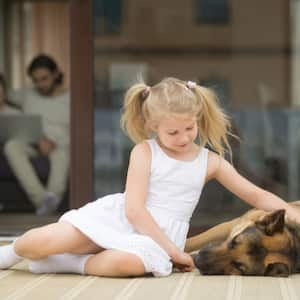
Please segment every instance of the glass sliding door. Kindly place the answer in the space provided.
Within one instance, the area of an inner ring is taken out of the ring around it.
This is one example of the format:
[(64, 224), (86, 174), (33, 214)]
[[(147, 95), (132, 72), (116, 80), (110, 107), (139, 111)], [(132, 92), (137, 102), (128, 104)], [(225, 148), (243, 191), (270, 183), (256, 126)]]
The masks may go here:
[[(70, 53), (70, 29), (69, 25), (70, 15), (69, 1), (5, 0), (0, 0), (0, 118), (1, 122), (0, 145), (0, 189), (1, 193), (0, 208), (1, 217), (0, 226), (0, 236), (20, 234), (27, 229), (52, 222), (57, 219), (58, 215), (69, 208), (69, 139), (69, 117)], [(37, 210), (50, 191), (56, 195), (59, 203), (57, 209), (51, 212), (47, 211), (38, 214)], [(51, 157), (56, 150), (61, 151), (63, 146), (63, 155), (58, 159)], [(44, 153), (40, 145), (42, 139), (50, 147)], [(62, 75), (60, 79), (51, 77), (53, 70)], [(36, 69), (44, 71), (43, 76), (33, 75)], [(34, 71), (29, 72), (29, 65), (35, 60)], [(55, 70), (51, 69), (53, 62), (56, 66)], [(56, 103), (60, 108), (54, 107)], [(59, 165), (59, 170), (55, 167)]]
[[(209, 1), (195, 0), (187, 2), (178, 1), (155, 3), (151, 1), (94, 1), (93, 7), (94, 45), (94, 190), (96, 198), (108, 193), (123, 192), (129, 152), (132, 145), (119, 128), (120, 111), (125, 90), (141, 75), (150, 86), (168, 75), (186, 80), (193, 80), (215, 90), (223, 107), (232, 119), (234, 133), (241, 137), (241, 143), (232, 138), (233, 163), (237, 170), (252, 182), (288, 200), (300, 198), (299, 183), (300, 176), (299, 149), (300, 145), (299, 124), (300, 120), (299, 105), (298, 71), (299, 13), (297, 1), (276, 0), (271, 4), (257, 0), (248, 2), (228, 1)], [(239, 215), (250, 207), (214, 181), (207, 184), (202, 194), (192, 220), (192, 225), (206, 227)]]

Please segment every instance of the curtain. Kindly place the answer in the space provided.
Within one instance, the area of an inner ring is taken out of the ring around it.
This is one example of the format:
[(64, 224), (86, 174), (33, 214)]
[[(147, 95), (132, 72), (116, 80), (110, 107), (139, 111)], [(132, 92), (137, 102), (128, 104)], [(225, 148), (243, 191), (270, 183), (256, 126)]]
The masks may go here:
[(68, 1), (16, 1), (9, 1), (6, 13), (7, 18), (6, 25), (6, 31), (5, 40), (7, 45), (6, 50), (7, 55), (6, 60), (6, 69), (9, 83), (12, 88), (18, 88), (30, 83), (30, 81), (26, 74), (26, 69), (32, 58), (41, 53), (47, 54), (54, 58), (65, 77), (65, 87), (69, 87), (70, 75), (70, 67), (69, 63), (70, 59), (70, 38), (69, 15), (69, 5)]

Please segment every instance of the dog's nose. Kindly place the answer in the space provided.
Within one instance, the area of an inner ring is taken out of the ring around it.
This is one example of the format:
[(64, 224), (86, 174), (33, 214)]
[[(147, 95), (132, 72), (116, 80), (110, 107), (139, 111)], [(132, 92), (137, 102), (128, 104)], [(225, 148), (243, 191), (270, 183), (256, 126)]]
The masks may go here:
[(194, 263), (197, 268), (200, 269), (204, 268), (208, 260), (208, 252), (204, 250), (200, 250), (193, 258)]
[(202, 275), (208, 275), (217, 274), (221, 274), (220, 270), (216, 270), (214, 265), (213, 263), (212, 256), (210, 252), (204, 249), (202, 249), (193, 257), (194, 263), (195, 265)]
[(194, 255), (191, 255), (194, 263), (196, 267), (197, 254), (192, 254)]

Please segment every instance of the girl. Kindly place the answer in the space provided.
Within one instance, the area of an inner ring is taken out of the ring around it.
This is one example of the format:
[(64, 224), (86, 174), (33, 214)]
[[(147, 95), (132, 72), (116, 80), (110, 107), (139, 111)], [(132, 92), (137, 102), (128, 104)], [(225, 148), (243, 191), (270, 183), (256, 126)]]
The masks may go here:
[[(58, 222), (29, 230), (10, 244), (0, 248), (0, 268), (8, 268), (23, 258), (30, 259), (29, 269), (34, 273), (55, 272), (72, 272), (91, 275), (119, 277), (138, 276), (151, 273), (155, 276), (168, 276), (172, 271), (172, 263), (182, 271), (191, 271), (194, 267), (192, 256), (183, 252), (189, 227), (189, 222), (204, 185), (209, 180), (214, 178), (239, 197), (253, 206), (265, 210), (285, 209), (289, 217), (300, 223), (300, 215), (285, 202), (276, 196), (254, 185), (238, 174), (235, 170), (223, 157), (226, 150), (231, 153), (227, 138), (231, 124), (218, 105), (214, 93), (210, 90), (191, 82), (186, 82), (173, 78), (167, 78), (152, 87), (141, 84), (134, 85), (126, 93), (121, 125), (136, 145), (131, 152), (125, 192), (106, 196), (77, 209), (72, 209), (61, 216)], [(205, 145), (211, 146), (217, 153), (208, 150)], [(194, 141), (200, 137), (199, 145)]]

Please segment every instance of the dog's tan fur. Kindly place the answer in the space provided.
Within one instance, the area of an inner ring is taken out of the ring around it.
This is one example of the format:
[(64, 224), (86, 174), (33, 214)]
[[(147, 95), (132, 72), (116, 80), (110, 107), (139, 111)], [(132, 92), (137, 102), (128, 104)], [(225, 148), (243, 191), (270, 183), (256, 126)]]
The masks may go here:
[[(300, 241), (300, 227), (297, 223), (292, 223), (288, 218), (284, 217), (284, 211), (272, 213), (256, 209), (251, 209), (242, 216), (227, 222), (217, 225), (206, 231), (193, 237), (187, 239), (185, 248), (185, 252), (190, 253), (197, 250), (206, 249), (206, 253), (212, 261), (212, 274), (219, 272), (219, 274), (232, 274), (286, 276), (290, 273), (295, 271), (295, 261), (289, 256), (294, 256), (298, 249), (293, 249), (299, 246), (299, 243), (294, 241)], [(239, 271), (242, 267), (233, 268), (227, 264), (238, 261), (242, 261), (241, 265), (246, 266), (248, 271)], [(239, 246), (234, 249), (230, 244), (236, 237), (240, 237)], [(289, 204), (300, 211), (300, 201), (296, 201)], [(212, 256), (218, 259), (219, 269), (214, 268)], [(264, 226), (272, 226), (272, 233), (268, 232)], [(257, 238), (255, 248), (257, 251), (252, 250), (255, 238)], [(257, 259), (258, 253), (260, 256), (260, 266), (258, 266)], [(265, 224), (270, 221), (270, 215), (274, 224)], [(293, 251), (293, 255), (288, 255), (286, 251)], [(264, 254), (260, 253), (263, 248)], [(250, 234), (242, 234), (245, 232)], [(210, 246), (213, 244), (217, 246)], [(248, 242), (248, 239), (252, 240)]]

